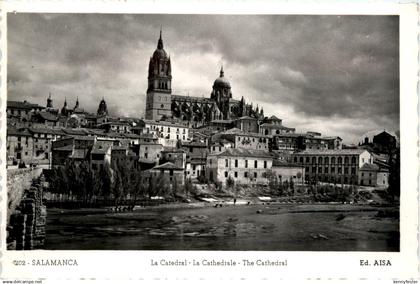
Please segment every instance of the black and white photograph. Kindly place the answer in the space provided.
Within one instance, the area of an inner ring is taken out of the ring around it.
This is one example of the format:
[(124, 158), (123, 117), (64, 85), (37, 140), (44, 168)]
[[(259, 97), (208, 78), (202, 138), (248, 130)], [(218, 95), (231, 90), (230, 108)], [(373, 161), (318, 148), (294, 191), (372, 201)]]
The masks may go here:
[(40, 13), (7, 13), (7, 156), (2, 158), (7, 163), (7, 250), (144, 250), (400, 252), (400, 122), (400, 28), (398, 15), (260, 15)]

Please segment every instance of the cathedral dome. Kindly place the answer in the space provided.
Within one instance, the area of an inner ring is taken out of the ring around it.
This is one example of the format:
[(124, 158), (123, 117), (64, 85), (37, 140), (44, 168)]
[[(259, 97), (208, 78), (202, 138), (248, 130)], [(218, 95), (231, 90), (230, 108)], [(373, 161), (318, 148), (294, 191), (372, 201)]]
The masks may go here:
[(160, 49), (159, 48), (155, 50), (153, 54), (153, 58), (167, 58), (167, 54), (165, 50), (163, 49), (164, 48)]
[(230, 83), (224, 76), (223, 66), (221, 69), (219, 78), (217, 78), (214, 82), (213, 88), (214, 87), (224, 87), (231, 88)]

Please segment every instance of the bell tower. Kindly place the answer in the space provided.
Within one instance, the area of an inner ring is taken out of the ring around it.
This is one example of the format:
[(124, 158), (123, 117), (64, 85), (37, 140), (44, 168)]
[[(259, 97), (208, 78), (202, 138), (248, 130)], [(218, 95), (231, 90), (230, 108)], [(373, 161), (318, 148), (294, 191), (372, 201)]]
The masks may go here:
[(171, 86), (171, 82), (172, 78), (171, 73), (171, 62), (169, 57), (163, 47), (162, 32), (161, 30), (158, 42), (157, 47), (149, 61), (148, 80), (148, 84), (146, 100), (146, 111), (145, 115), (146, 119), (158, 120), (165, 116), (169, 117), (172, 116), (171, 109), (171, 95), (172, 91)]

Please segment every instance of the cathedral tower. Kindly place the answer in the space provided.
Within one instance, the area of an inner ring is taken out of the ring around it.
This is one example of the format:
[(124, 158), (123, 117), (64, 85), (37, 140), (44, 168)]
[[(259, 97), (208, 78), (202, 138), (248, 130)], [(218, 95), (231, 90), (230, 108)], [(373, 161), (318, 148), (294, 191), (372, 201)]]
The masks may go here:
[(104, 99), (104, 96), (100, 102), (97, 112), (97, 115), (100, 116), (107, 116), (108, 114), (107, 105)]
[(214, 81), (213, 88), (211, 95), (211, 99), (215, 101), (217, 105), (223, 116), (223, 119), (230, 119), (230, 106), (229, 104), (232, 97), (231, 87), (229, 82), (224, 76), (223, 66), (222, 65), (220, 72), (220, 76)]
[(53, 101), (51, 97), (51, 93), (49, 93), (49, 96), (47, 100), (47, 106), (45, 107), (49, 108), (53, 108)]
[(157, 48), (150, 59), (149, 65), (148, 82), (148, 86), (146, 100), (146, 111), (145, 115), (146, 119), (157, 120), (161, 119), (164, 116), (170, 117), (172, 113), (171, 112), (171, 64), (170, 59), (163, 47), (162, 32), (161, 30)]

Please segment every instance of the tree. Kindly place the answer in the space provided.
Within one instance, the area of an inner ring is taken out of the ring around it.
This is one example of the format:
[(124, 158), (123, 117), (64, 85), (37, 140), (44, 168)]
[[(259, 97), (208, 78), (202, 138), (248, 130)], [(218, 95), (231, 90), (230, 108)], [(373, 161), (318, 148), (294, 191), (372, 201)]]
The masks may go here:
[(390, 167), (389, 170), (389, 176), (388, 181), (389, 185), (387, 190), (389, 194), (394, 200), (400, 196), (400, 151), (401, 150), (397, 149), (389, 152), (389, 154), (388, 163)]
[(230, 175), (226, 181), (226, 186), (229, 188), (233, 188), (235, 184), (235, 181), (234, 180)]

